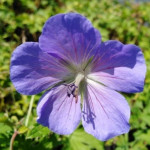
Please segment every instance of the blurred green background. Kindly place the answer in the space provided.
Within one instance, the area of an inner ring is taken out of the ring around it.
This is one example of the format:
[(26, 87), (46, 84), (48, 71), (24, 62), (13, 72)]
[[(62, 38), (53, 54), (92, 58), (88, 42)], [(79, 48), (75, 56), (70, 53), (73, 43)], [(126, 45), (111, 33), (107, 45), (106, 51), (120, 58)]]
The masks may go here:
[[(117, 0), (0, 0), (0, 150), (8, 150), (9, 146), (10, 140), (15, 130), (20, 131), (13, 144), (15, 150), (61, 150), (150, 150), (150, 74), (150, 2), (145, 2), (137, 3), (133, 1)], [(36, 109), (37, 103), (41, 95), (36, 95), (31, 114), (28, 127), (24, 127), (24, 123), (26, 118), (31, 96), (20, 95), (14, 88), (9, 78), (9, 66), (11, 54), (16, 47), (24, 41), (38, 41), (38, 37), (40, 36), (44, 23), (49, 17), (58, 13), (65, 13), (71, 11), (80, 13), (86, 16), (101, 33), (103, 42), (109, 39), (114, 39), (119, 40), (124, 43), (130, 43), (138, 45), (142, 50), (146, 59), (147, 69), (147, 76), (145, 82), (145, 87), (143, 93), (131, 94), (124, 94), (130, 105), (131, 109), (131, 117), (130, 121), (131, 127), (129, 134), (119, 136), (105, 142), (101, 142), (84, 132), (81, 124), (78, 128), (72, 135), (66, 136), (60, 136), (51, 132), (46, 128), (36, 123)]]

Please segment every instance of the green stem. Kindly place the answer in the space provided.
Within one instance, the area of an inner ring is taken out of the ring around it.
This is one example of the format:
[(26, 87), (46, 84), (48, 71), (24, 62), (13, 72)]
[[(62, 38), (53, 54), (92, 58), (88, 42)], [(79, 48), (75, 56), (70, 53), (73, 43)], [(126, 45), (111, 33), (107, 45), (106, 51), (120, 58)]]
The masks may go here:
[(128, 134), (127, 132), (124, 136), (125, 140), (125, 150), (128, 150)]
[(35, 95), (34, 94), (31, 98), (31, 100), (29, 106), (27, 117), (25, 122), (25, 126), (28, 126), (29, 118), (30, 117), (33, 104)]

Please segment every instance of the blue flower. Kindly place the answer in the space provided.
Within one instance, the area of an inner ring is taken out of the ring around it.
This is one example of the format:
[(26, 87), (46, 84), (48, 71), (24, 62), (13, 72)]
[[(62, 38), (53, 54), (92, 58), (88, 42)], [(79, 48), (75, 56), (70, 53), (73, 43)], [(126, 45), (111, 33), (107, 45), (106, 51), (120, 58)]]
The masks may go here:
[(141, 92), (143, 89), (146, 70), (146, 67), (143, 55), (139, 47), (131, 44), (125, 45), (118, 41), (112, 40), (101, 42), (101, 37), (99, 31), (94, 28), (89, 20), (77, 13), (68, 13), (66, 14), (59, 14), (52, 17), (45, 23), (43, 30), (38, 42), (27, 42), (18, 46), (12, 55), (10, 71), (11, 80), (18, 92), (27, 95), (32, 95), (37, 94), (45, 90), (47, 90), (41, 98), (37, 107), (37, 122), (47, 127), (54, 132), (62, 135), (71, 134), (78, 126), (81, 120), (85, 131), (94, 136), (98, 139), (104, 141), (121, 134), (125, 133), (129, 131), (129, 127), (130, 109), (128, 104), (124, 97), (116, 91), (130, 93)]

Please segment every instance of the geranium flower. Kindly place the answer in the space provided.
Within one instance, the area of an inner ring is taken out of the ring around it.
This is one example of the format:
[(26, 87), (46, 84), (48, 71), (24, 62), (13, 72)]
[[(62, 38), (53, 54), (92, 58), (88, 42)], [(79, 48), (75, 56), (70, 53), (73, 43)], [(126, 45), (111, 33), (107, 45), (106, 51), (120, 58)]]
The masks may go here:
[(104, 141), (121, 134), (125, 133), (129, 131), (129, 127), (130, 109), (128, 104), (124, 97), (116, 91), (131, 93), (140, 92), (143, 90), (146, 68), (143, 55), (139, 47), (131, 44), (125, 45), (118, 41), (113, 40), (107, 41), (102, 43), (99, 31), (94, 28), (89, 20), (77, 13), (68, 13), (66, 14), (59, 14), (52, 17), (45, 23), (43, 30), (38, 42), (27, 42), (17, 47), (12, 56), (10, 72), (11, 80), (19, 93), (27, 95), (32, 95), (37, 94), (45, 90), (47, 90), (40, 100), (37, 107), (37, 113), (38, 117), (37, 122), (47, 127), (54, 132), (63, 135), (70, 134), (77, 128), (81, 119), (85, 131), (100, 140)]

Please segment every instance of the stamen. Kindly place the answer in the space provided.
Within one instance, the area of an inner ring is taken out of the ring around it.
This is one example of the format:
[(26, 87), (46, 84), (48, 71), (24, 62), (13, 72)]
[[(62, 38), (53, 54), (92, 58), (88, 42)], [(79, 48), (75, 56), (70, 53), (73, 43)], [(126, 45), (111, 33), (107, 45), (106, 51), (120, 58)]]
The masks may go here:
[(76, 104), (78, 101), (78, 95), (79, 85), (82, 80), (84, 77), (84, 75), (80, 73), (76, 76), (75, 81), (76, 82), (69, 84), (65, 84), (63, 85), (67, 86), (67, 96), (70, 97), (71, 95), (75, 98)]
[(67, 94), (69, 98), (71, 94), (72, 95), (75, 97), (75, 92), (74, 94), (76, 87), (74, 83), (66, 86), (68, 87), (67, 92)]
[(75, 96), (76, 98), (76, 89), (78, 89), (77, 85), (76, 87), (75, 84), (74, 83), (66, 86), (68, 87), (67, 91), (67, 94), (69, 98), (72, 94), (74, 98)]

